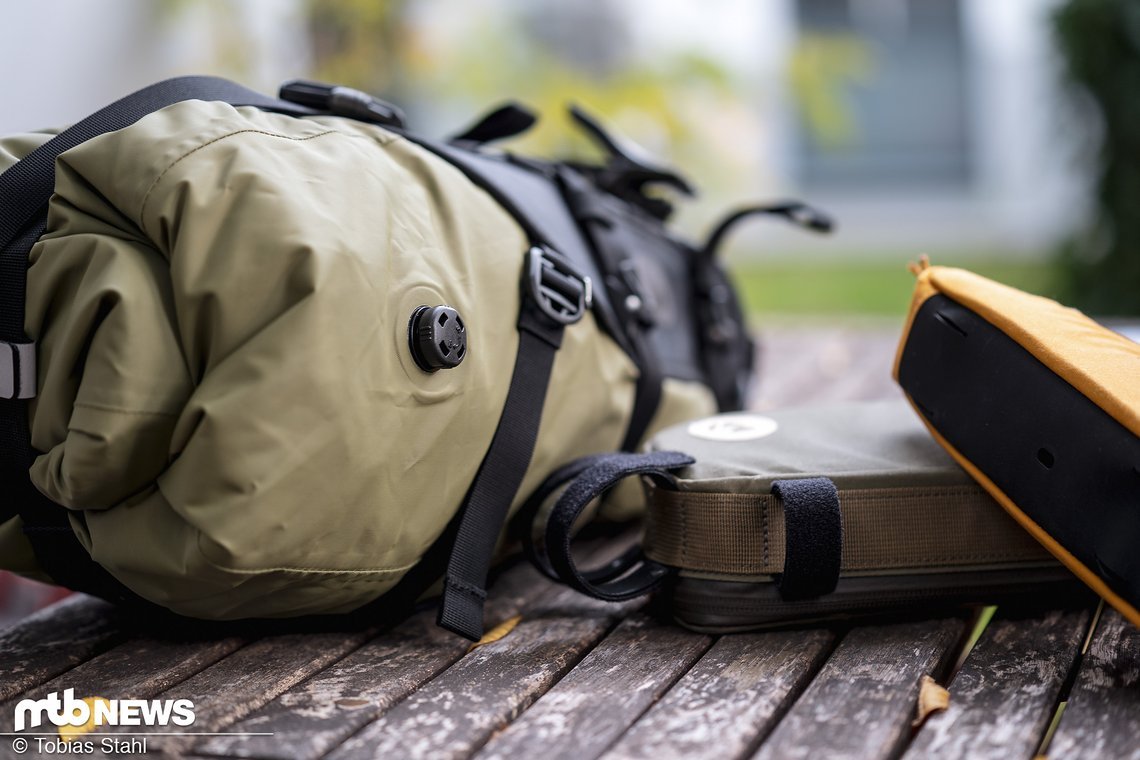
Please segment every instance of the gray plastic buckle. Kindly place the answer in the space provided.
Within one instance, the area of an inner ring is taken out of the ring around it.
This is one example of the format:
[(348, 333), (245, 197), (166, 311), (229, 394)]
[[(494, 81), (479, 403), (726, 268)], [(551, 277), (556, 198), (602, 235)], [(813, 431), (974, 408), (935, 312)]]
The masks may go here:
[(526, 284), (529, 292), (538, 308), (557, 323), (567, 325), (576, 323), (592, 305), (592, 283), (590, 278), (582, 274), (565, 259), (544, 246), (534, 246), (528, 251), (526, 266)]
[(0, 399), (30, 399), (35, 397), (37, 393), (36, 343), (11, 343), (0, 340)]

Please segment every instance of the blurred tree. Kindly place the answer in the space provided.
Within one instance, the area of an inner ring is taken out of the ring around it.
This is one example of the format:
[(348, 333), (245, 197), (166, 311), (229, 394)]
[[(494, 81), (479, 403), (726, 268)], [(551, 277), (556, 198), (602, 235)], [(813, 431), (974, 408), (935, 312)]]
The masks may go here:
[(1135, 0), (1071, 0), (1057, 12), (1055, 23), (1058, 40), (1066, 58), (1068, 75), (1086, 95), (1101, 116), (1100, 143), (1097, 159), (1096, 213), (1088, 229), (1064, 245), (1060, 253), (1064, 281), (1058, 285), (1065, 299), (1090, 312), (1103, 315), (1140, 313), (1140, 3)]
[(408, 0), (306, 0), (309, 35), (312, 43), (313, 75), (320, 80), (342, 84), (373, 93), (382, 93), (390, 99), (398, 101), (403, 91), (401, 73), (408, 55), (410, 36), (414, 31), (405, 24)]
[(628, 28), (629, 16), (612, 0), (581, 3), (504, 1), (484, 5), (478, 14), (460, 0), (304, 0), (312, 49), (314, 78), (351, 85), (401, 104), (418, 128), (454, 129), (483, 108), (508, 100), (519, 100), (543, 115), (538, 127), (510, 144), (512, 151), (590, 161), (600, 156), (579, 131), (568, 128), (567, 104), (578, 103), (667, 161), (682, 167), (699, 185), (704, 177), (735, 195), (751, 191), (756, 165), (747, 158), (757, 129), (753, 104), (740, 94), (747, 91), (720, 61), (687, 49), (639, 51)]
[[(543, 115), (538, 127), (511, 144), (517, 152), (582, 160), (597, 160), (597, 150), (578, 130), (570, 128), (566, 106), (577, 103), (666, 161), (681, 167), (703, 190), (700, 202), (682, 207), (681, 219), (715, 215), (729, 199), (754, 194), (762, 170), (756, 102), (746, 78), (713, 52), (649, 42), (637, 35), (629, 5), (621, 0), (583, 0), (575, 4), (554, 0), (345, 0), (289, 0), (300, 12), (296, 20), (307, 42), (305, 76), (355, 87), (400, 104), (416, 128), (435, 135), (459, 128), (478, 111), (505, 100), (519, 100)], [(224, 58), (216, 68), (232, 76), (244, 77), (257, 51), (245, 43), (249, 9), (236, 0), (155, 0), (171, 24), (197, 13), (210, 25), (215, 55)]]
[(853, 117), (847, 91), (850, 86), (867, 83), (873, 77), (875, 66), (874, 57), (866, 42), (853, 34), (821, 33), (807, 32), (802, 34), (792, 56), (789, 68), (791, 90), (803, 115), (805, 125), (822, 145), (832, 148), (844, 147), (857, 137), (858, 126)]

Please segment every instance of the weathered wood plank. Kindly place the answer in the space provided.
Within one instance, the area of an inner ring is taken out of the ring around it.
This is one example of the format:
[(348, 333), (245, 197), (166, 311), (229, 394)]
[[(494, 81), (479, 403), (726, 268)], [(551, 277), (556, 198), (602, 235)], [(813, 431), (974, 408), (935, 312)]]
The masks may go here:
[[(230, 727), (231, 731), (273, 734), (265, 736), (211, 738), (195, 746), (195, 752), (226, 757), (280, 758), (284, 760), (318, 759), (463, 656), (469, 648), (469, 642), (435, 625), (435, 609), (422, 611), (284, 694)], [(487, 605), (486, 618), (490, 627), (516, 614), (525, 603), (553, 588), (553, 584), (540, 577), (531, 567), (521, 565), (508, 570), (495, 584)]]
[(1086, 758), (1100, 760), (1115, 758), (1130, 758), (1140, 760), (1140, 630), (1129, 623), (1116, 611), (1106, 607), (1095, 632), (1090, 646), (1083, 659), (1066, 708), (1048, 751), (1049, 758)]
[(120, 627), (120, 616), (110, 604), (87, 596), (76, 595), (48, 607), (26, 618), (0, 634), (0, 701), (9, 699), (68, 670), (120, 641), (125, 636)]
[(896, 333), (873, 329), (823, 329), (775, 327), (763, 331), (760, 336), (762, 351), (758, 384), (750, 408), (764, 410), (812, 402), (880, 399), (893, 397), (898, 391), (890, 376), (897, 339)]
[(820, 372), (822, 346), (834, 335), (834, 331), (813, 331), (809, 341), (804, 331), (775, 328), (762, 330), (757, 338), (759, 350), (759, 369), (750, 408), (761, 411), (777, 408), (806, 401), (828, 381)]
[[(330, 633), (302, 633), (273, 636), (255, 641), (161, 694), (161, 699), (190, 699), (195, 705), (194, 732), (219, 732), (306, 678), (333, 663), (364, 643), (376, 631), (354, 631)], [(153, 735), (170, 730), (165, 727), (143, 727), (117, 728), (113, 733), (153, 734), (147, 739), (147, 752), (161, 751), (178, 755), (200, 739), (191, 735), (159, 736)]]
[(393, 757), (437, 759), (467, 757), (484, 744), (492, 733), (510, 722), (555, 683), (612, 628), (616, 620), (631, 610), (631, 604), (609, 605), (591, 600), (565, 588), (545, 595), (524, 610), (522, 622), (505, 638), (476, 649), (326, 756), (331, 759)]
[(905, 758), (945, 757), (996, 758), (1033, 757), (1052, 719), (1059, 694), (1080, 650), (1089, 622), (1089, 611), (1051, 612), (1031, 618), (1003, 619), (1000, 607), (998, 617), (992, 620), (950, 684), (950, 705), (946, 711), (930, 717), (909, 748)]
[(963, 635), (964, 623), (959, 618), (857, 628), (847, 634), (819, 673), (760, 748), (756, 758), (892, 757), (909, 736), (921, 675), (936, 674), (955, 656), (955, 646)]
[[(26, 697), (38, 699), (50, 693), (74, 689), (76, 698), (101, 697), (108, 699), (148, 699), (187, 679), (240, 647), (242, 642), (235, 638), (184, 641), (139, 637), (130, 640), (73, 668), (54, 679), (27, 692)], [(14, 715), (12, 708), (14, 699), (0, 706), (0, 731), (12, 731)]]
[(672, 624), (663, 624), (644, 614), (636, 614), (623, 622), (518, 720), (493, 739), (477, 756), (486, 760), (525, 757), (574, 760), (596, 757), (612, 743), (706, 652), (712, 642), (711, 637), (690, 632)]
[(608, 760), (690, 760), (746, 757), (761, 739), (770, 732), (789, 705), (799, 696), (830, 651), (836, 636), (827, 629), (723, 636), (667, 694), (602, 756)]

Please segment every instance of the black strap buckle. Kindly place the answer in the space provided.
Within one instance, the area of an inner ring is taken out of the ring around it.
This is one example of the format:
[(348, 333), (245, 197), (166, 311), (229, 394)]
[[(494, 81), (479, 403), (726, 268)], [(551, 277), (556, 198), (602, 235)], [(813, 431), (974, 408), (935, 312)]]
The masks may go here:
[(279, 91), (280, 99), (336, 115), (388, 126), (403, 127), (405, 123), (403, 112), (395, 106), (359, 90), (347, 87), (302, 80), (293, 80), (282, 85)]
[(550, 249), (543, 246), (535, 246), (528, 250), (525, 273), (525, 287), (534, 304), (547, 316), (560, 325), (568, 325), (578, 322), (592, 303), (592, 280), (587, 276), (582, 274), (565, 259)]

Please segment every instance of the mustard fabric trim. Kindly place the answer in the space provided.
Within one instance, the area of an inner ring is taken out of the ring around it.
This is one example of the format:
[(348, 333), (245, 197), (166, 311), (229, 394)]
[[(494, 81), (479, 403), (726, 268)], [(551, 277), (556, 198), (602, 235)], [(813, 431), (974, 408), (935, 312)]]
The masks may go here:
[(1056, 374), (1078, 390), (1134, 434), (1140, 437), (1140, 345), (1102, 326), (1080, 312), (1051, 300), (1023, 292), (961, 269), (925, 265), (918, 273), (915, 293), (895, 362), (894, 376), (897, 381), (901, 353), (915, 315), (923, 303), (934, 294), (941, 293), (974, 312), (1006, 334)]

